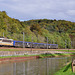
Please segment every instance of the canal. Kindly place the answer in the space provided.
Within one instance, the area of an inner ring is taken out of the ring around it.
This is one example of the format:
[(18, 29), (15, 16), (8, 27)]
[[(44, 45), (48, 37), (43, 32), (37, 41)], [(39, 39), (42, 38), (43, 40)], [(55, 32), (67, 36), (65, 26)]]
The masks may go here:
[(0, 75), (54, 75), (54, 73), (61, 69), (63, 67), (69, 62), (73, 60), (71, 59), (74, 57), (53, 57), (51, 58), (47, 58), (37, 59), (24, 61), (17, 62), (19, 61), (13, 62), (5, 62), (0, 64)]

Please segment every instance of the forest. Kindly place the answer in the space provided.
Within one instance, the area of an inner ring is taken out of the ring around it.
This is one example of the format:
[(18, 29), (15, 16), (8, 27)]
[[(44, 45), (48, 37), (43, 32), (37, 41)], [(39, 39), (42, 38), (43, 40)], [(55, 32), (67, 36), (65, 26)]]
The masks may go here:
[(48, 43), (53, 44), (58, 44), (59, 48), (65, 48), (65, 44), (66, 46), (66, 48), (71, 48), (71, 40), (70, 36), (75, 36), (75, 22), (67, 21), (63, 20), (59, 20), (53, 19), (55, 20), (45, 19), (40, 19), (25, 21), (20, 21), (17, 19), (16, 19), (9, 17), (5, 11), (0, 11), (0, 36), (2, 36), (6, 37), (10, 39), (23, 41), (23, 31), (24, 33), (24, 40), (28, 42), (34, 42), (43, 43), (47, 43), (47, 37), (48, 39)]

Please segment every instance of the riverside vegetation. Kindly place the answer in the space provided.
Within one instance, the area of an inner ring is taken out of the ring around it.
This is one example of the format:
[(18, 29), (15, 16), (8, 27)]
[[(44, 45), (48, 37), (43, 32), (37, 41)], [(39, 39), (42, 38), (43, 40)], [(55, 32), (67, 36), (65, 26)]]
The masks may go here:
[(60, 70), (53, 75), (75, 75), (75, 73), (72, 72), (72, 67), (70, 62), (69, 64), (64, 67)]
[(59, 20), (53, 19), (55, 20), (41, 19), (34, 20), (24, 21), (19, 21), (18, 19), (10, 18), (5, 11), (0, 11), (0, 36), (2, 36), (4, 32), (4, 37), (8, 37), (10, 39), (23, 41), (23, 31), (25, 34), (25, 41), (31, 42), (32, 40), (32, 36), (33, 38), (33, 42), (46, 43), (47, 36), (48, 38), (48, 43), (54, 44), (53, 43), (60, 45), (59, 46), (59, 48), (65, 48), (65, 44), (66, 42), (66, 47), (69, 48), (71, 48), (71, 40), (70, 35), (75, 36), (75, 22), (72, 22), (63, 20)]

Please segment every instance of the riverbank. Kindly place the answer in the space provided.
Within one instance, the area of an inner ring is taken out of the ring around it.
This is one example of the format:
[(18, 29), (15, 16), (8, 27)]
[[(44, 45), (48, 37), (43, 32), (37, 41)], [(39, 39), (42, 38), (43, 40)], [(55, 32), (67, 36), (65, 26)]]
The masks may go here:
[(75, 73), (72, 72), (72, 66), (70, 62), (68, 65), (64, 67), (59, 71), (54, 74), (55, 75), (75, 75)]
[[(23, 48), (18, 48), (8, 47), (10, 48), (6, 47), (0, 47), (0, 62), (3, 61), (10, 61), (17, 60), (21, 60), (25, 59), (23, 60), (27, 59), (31, 59), (31, 57), (35, 57), (36, 57), (37, 60), (37, 56), (39, 58), (44, 58), (51, 57), (55, 57), (68, 56), (75, 56), (75, 49), (37, 49)], [(33, 59), (34, 59), (35, 58), (33, 58)]]
[(71, 56), (75, 56), (75, 53), (53, 53), (55, 54), (48, 53), (50, 54), (47, 53), (45, 54), (38, 55), (41, 57), (39, 58), (51, 57), (61, 57), (64, 56), (62, 57)]
[(48, 58), (53, 57), (60, 57), (65, 56), (63, 57), (70, 56), (75, 56), (75, 53), (57, 53), (53, 54), (49, 53), (45, 53), (45, 54), (31, 55), (26, 55), (28, 54), (22, 55), (10, 56), (0, 56), (0, 62), (7, 61), (13, 61), (18, 60), (16, 61), (23, 60), (33, 59), (42, 58), (46, 58), (50, 57)]
[(34, 59), (40, 58), (37, 56), (9, 56), (7, 57), (0, 57), (0, 63), (8, 61), (13, 61), (11, 62), (16, 61), (24, 61)]

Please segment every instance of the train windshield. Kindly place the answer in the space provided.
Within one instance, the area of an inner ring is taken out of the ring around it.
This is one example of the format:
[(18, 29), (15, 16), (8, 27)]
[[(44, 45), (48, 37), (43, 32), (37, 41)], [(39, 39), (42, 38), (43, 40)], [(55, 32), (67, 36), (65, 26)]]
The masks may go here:
[(14, 41), (12, 40), (7, 40), (3, 39), (2, 42), (10, 42), (10, 43)]
[(1, 39), (0, 39), (1, 42), (3, 40)]
[(4, 38), (0, 38), (0, 41), (4, 40), (2, 39)]

